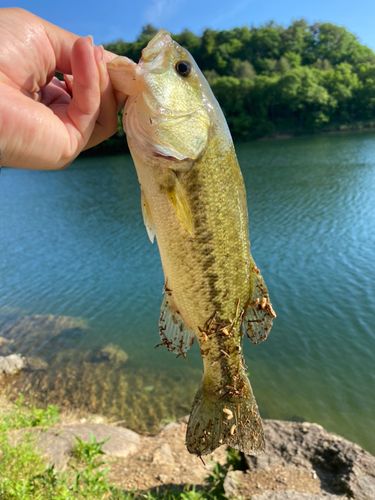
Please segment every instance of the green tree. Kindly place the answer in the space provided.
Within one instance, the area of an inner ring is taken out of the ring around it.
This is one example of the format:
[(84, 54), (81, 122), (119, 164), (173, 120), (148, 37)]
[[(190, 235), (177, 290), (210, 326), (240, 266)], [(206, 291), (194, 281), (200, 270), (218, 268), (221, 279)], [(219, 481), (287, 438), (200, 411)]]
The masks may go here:
[[(248, 139), (276, 133), (307, 132), (322, 130), (326, 126), (337, 127), (359, 121), (375, 122), (375, 54), (371, 49), (361, 44), (356, 37), (345, 28), (329, 23), (317, 23), (310, 25), (305, 19), (293, 21), (290, 26), (284, 27), (271, 22), (261, 27), (238, 27), (231, 30), (222, 31), (206, 29), (200, 37), (188, 30), (171, 36), (191, 53), (210, 84), (222, 108), (235, 138)], [(150, 24), (145, 26), (136, 40), (132, 43), (122, 40), (106, 45), (107, 49), (138, 61), (141, 55), (141, 51), (156, 32), (156, 28)], [(116, 138), (109, 140), (116, 142)]]
[(241, 79), (245, 78), (250, 79), (254, 78), (256, 74), (255, 70), (253, 66), (249, 61), (245, 60), (246, 61), (242, 61), (239, 59), (232, 59), (231, 63), (232, 65), (232, 75), (237, 78)]
[(296, 125), (301, 129), (316, 129), (329, 121), (330, 114), (337, 105), (336, 101), (320, 83), (317, 71), (306, 67), (300, 67), (292, 70), (281, 77), (277, 87), (278, 101), (285, 115), (290, 114), (294, 116)]
[(343, 121), (348, 123), (354, 116), (353, 96), (360, 87), (360, 83), (357, 74), (353, 73), (351, 64), (346, 63), (340, 63), (335, 68), (323, 73), (321, 80), (332, 98), (337, 102), (336, 111), (332, 118)]

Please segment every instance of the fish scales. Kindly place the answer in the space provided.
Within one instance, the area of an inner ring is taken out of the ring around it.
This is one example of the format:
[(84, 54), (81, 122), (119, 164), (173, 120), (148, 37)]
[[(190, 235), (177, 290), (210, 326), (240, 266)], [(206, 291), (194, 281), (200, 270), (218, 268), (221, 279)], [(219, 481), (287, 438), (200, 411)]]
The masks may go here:
[[(172, 40), (166, 30), (161, 30), (144, 50), (138, 66), (123, 57), (107, 66), (115, 88), (129, 94), (124, 113), (124, 126), (142, 190), (142, 207), (146, 225), (151, 241), (156, 235), (165, 277), (165, 291), (159, 325), (162, 342), (168, 349), (184, 356), (196, 337), (202, 354), (204, 373), (201, 385), (194, 400), (187, 430), (186, 443), (189, 452), (203, 455), (226, 443), (247, 453), (260, 454), (264, 448), (264, 437), (260, 415), (245, 370), (245, 363), (242, 353), (242, 338), (245, 332), (254, 344), (266, 338), (275, 317), (265, 284), (251, 256), (249, 239), (246, 194), (242, 176), (225, 120), (203, 76), (188, 53)], [(192, 71), (187, 75), (181, 72), (181, 67)]]
[[(150, 180), (142, 182), (142, 173), (139, 177), (141, 186), (143, 186), (153, 214), (157, 238), (168, 288), (172, 289), (172, 297), (178, 305), (181, 317), (192, 330), (197, 330), (197, 325), (203, 328), (206, 321), (216, 310), (223, 318), (232, 316), (236, 301), (240, 298), (243, 307), (248, 299), (250, 283), (250, 259), (245, 196), (242, 179), (231, 174), (231, 167), (235, 165), (233, 151), (228, 152), (218, 166), (216, 145), (214, 139), (205, 155), (192, 170), (181, 175), (181, 181), (187, 189), (188, 198), (192, 209), (195, 230), (194, 237), (189, 234), (180, 222), (164, 190), (160, 188), (158, 182), (150, 187)], [(210, 175), (210, 171), (216, 167), (217, 171), (214, 180)], [(243, 217), (238, 217), (239, 207)]]

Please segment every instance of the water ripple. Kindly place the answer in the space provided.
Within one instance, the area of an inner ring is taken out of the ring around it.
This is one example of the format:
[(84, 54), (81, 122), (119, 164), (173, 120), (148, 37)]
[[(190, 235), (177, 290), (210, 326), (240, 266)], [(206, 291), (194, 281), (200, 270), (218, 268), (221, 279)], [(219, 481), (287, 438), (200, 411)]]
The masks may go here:
[[(266, 280), (278, 318), (269, 339), (261, 346), (244, 345), (251, 380), (263, 415), (276, 418), (302, 418), (317, 422), (357, 442), (374, 453), (373, 417), (375, 413), (373, 353), (375, 349), (375, 275), (374, 260), (375, 238), (375, 134), (365, 133), (240, 144), (237, 150), (248, 194), (249, 224), (253, 255)], [(158, 341), (157, 326), (163, 279), (157, 247), (150, 245), (142, 221), (139, 186), (130, 156), (78, 160), (67, 170), (59, 172), (31, 172), (3, 169), (0, 185), (2, 216), (0, 222), (0, 332), (8, 320), (35, 314), (85, 318), (88, 328), (79, 334), (72, 332), (62, 336), (57, 343), (42, 339), (34, 348), (34, 355), (41, 355), (50, 363), (59, 351), (59, 372), (66, 374), (70, 366), (77, 379), (69, 378), (72, 389), (66, 392), (56, 371), (47, 375), (29, 374), (45, 398), (45, 386), (57, 396), (78, 405), (80, 382), (86, 380), (98, 410), (118, 415), (125, 410), (121, 394), (126, 394), (127, 405), (135, 404), (128, 385), (135, 384), (142, 395), (142, 405), (134, 411), (139, 418), (145, 412), (144, 428), (155, 426), (157, 418), (187, 410), (201, 371), (201, 361), (198, 349), (191, 350), (188, 369), (166, 351), (152, 349)], [(130, 355), (128, 365), (115, 368), (121, 387), (117, 388), (111, 366), (105, 364), (98, 370), (89, 364), (90, 353), (109, 343), (116, 344)], [(187, 391), (178, 389), (182, 375), (192, 381)], [(83, 366), (69, 365), (69, 355), (75, 351)], [(153, 386), (152, 379), (159, 381), (153, 395), (141, 388)], [(162, 387), (168, 388), (169, 379), (176, 393), (172, 399)], [(146, 411), (147, 401), (157, 409), (153, 415)], [(117, 410), (108, 407), (111, 395)]]

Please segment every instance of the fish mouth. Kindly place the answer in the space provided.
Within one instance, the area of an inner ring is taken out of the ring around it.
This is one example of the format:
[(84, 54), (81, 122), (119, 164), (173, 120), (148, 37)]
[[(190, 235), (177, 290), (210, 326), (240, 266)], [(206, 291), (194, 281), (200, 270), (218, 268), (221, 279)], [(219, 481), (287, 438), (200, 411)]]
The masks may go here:
[(147, 63), (151, 62), (156, 59), (156, 58), (172, 41), (169, 32), (163, 28), (151, 39), (146, 47), (142, 51), (142, 60)]

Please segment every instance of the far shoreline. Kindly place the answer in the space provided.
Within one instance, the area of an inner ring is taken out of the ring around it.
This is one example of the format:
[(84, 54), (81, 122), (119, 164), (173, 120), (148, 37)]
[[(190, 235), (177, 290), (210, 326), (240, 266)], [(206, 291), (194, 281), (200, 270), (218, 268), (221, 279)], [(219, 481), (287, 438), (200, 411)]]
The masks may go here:
[(251, 139), (248, 141), (242, 141), (245, 142), (261, 142), (271, 140), (283, 140), (297, 138), (305, 138), (318, 137), (326, 135), (339, 135), (347, 133), (359, 133), (375, 131), (375, 123), (370, 125), (360, 126), (358, 124), (351, 126), (340, 126), (340, 128), (329, 128), (314, 132), (302, 133), (280, 133), (270, 134), (260, 138), (255, 139)]
[[(375, 131), (375, 122), (367, 123), (359, 122), (346, 126), (341, 125), (337, 128), (332, 126), (315, 132), (309, 131), (304, 132), (296, 131), (288, 133), (277, 132), (257, 138), (250, 138), (245, 140), (238, 138), (233, 139), (234, 144), (251, 143), (262, 142), (274, 140), (280, 141), (285, 140), (301, 138), (308, 138), (319, 137), (327, 135), (341, 135), (347, 133), (361, 133)], [(113, 156), (126, 154), (130, 154), (127, 143), (125, 133), (116, 133), (115, 135), (95, 147), (81, 152), (78, 158), (84, 158), (106, 156)]]

